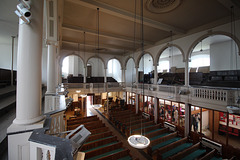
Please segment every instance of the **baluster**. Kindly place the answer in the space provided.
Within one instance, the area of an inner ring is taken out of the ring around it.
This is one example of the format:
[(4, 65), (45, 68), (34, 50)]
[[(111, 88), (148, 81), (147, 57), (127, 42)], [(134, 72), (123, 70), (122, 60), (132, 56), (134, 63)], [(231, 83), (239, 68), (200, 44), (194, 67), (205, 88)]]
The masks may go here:
[(42, 160), (48, 160), (48, 150), (43, 148), (42, 149)]

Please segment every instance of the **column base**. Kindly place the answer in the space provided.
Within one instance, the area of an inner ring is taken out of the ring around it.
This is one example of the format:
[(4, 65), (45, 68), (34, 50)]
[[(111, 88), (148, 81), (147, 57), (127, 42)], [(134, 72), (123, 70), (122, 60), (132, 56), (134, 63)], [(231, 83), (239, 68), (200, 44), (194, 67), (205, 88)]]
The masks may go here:
[(20, 125), (28, 125), (36, 123), (41, 121), (45, 119), (45, 116), (41, 115), (41, 116), (31, 119), (14, 119), (13, 124)]

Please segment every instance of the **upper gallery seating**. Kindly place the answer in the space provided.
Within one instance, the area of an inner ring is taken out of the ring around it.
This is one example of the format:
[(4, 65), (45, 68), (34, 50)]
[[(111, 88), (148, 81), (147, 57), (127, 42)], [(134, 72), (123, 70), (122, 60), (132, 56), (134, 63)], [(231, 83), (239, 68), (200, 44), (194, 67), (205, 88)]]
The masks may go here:
[[(71, 74), (69, 75), (68, 75), (67, 79), (67, 83), (82, 83), (84, 82), (84, 78), (83, 75), (79, 74), (78, 76), (74, 76)], [(86, 83), (104, 83), (104, 77), (87, 77), (86, 79)], [(118, 82), (112, 77), (107, 77), (107, 82)]]

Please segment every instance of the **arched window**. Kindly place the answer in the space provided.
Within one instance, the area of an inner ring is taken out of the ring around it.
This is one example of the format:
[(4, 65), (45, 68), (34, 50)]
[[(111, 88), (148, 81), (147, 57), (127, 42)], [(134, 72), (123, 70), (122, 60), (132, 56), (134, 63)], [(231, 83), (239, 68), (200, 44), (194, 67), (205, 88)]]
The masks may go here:
[(68, 75), (69, 73), (69, 57), (65, 57), (63, 60), (62, 65), (62, 74), (65, 79)]
[(159, 64), (157, 68), (158, 72), (162, 72), (166, 70), (168, 73), (170, 68), (169, 67), (169, 60), (162, 60), (164, 61), (159, 61)]
[(206, 66), (210, 66), (210, 55), (208, 54), (202, 54), (200, 55), (196, 55), (191, 57), (190, 67), (196, 68)]

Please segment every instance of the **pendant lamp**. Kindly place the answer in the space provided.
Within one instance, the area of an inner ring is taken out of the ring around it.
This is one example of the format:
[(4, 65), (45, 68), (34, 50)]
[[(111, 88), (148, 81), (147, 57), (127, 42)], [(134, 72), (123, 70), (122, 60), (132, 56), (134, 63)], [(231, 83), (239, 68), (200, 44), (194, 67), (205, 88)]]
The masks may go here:
[[(129, 145), (137, 149), (144, 149), (148, 147), (150, 143), (150, 140), (146, 137), (141, 134), (139, 135), (131, 135), (128, 139), (128, 141)], [(141, 27), (142, 41), (141, 45), (142, 49), (142, 56), (144, 52), (144, 46), (143, 29), (143, 0), (141, 0)], [(144, 81), (143, 83), (143, 92), (144, 90)], [(136, 0), (135, 1), (135, 9), (136, 7)], [(135, 14), (136, 16), (136, 12), (135, 10)], [(135, 33), (135, 29), (134, 27), (134, 31)], [(144, 71), (144, 66), (143, 69)], [(142, 131), (142, 128), (141, 129)]]

